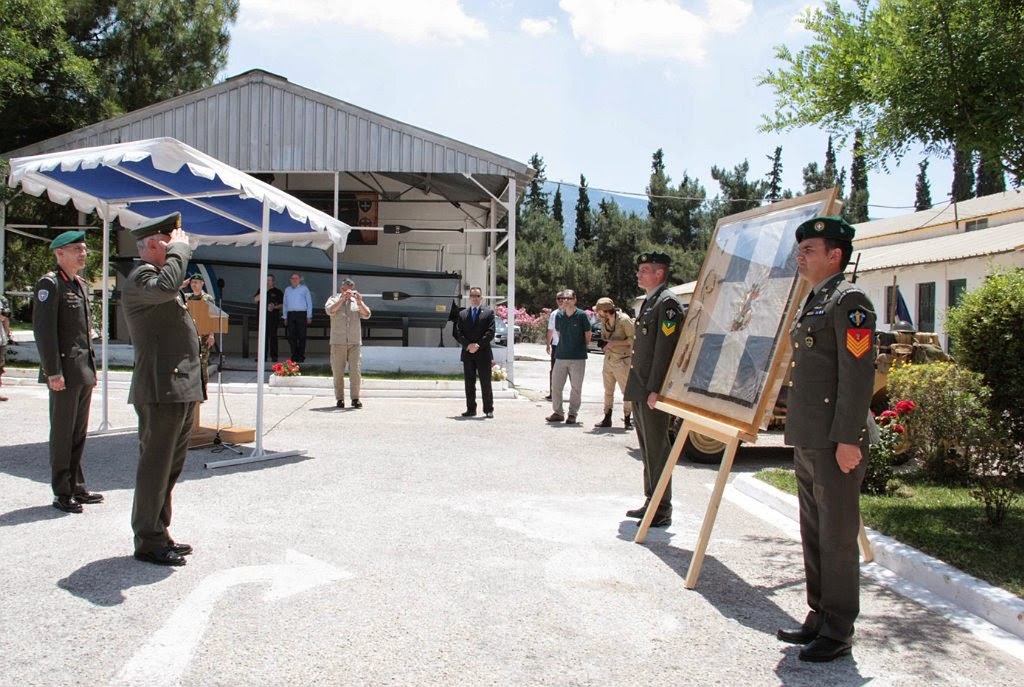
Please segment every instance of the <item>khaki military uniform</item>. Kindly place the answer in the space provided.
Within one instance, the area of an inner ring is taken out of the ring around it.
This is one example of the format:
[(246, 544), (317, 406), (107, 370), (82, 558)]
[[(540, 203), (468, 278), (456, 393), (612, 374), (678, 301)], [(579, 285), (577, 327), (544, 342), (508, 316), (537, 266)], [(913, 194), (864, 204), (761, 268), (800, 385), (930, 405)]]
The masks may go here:
[(361, 388), (361, 364), (362, 320), (369, 319), (372, 313), (368, 306), (364, 306), (367, 313), (364, 317), (360, 311), (358, 303), (353, 296), (348, 304), (343, 303), (334, 313), (330, 309), (345, 297), (341, 292), (332, 296), (325, 302), (325, 309), (330, 317), (330, 357), (336, 401), (345, 401), (344, 378), (347, 363), (351, 397), (354, 401), (360, 398)]
[(33, 302), (33, 331), (40, 359), (39, 383), (47, 384), (50, 377), (63, 376), (66, 388), (62, 391), (49, 391), (50, 432), (49, 445), (52, 490), (55, 496), (69, 496), (87, 492), (81, 462), (85, 446), (92, 392), (96, 384), (95, 356), (91, 343), (92, 322), (88, 287), (80, 277), (69, 275), (59, 268), (42, 276), (35, 286)]
[(179, 290), (191, 252), (187, 244), (177, 242), (168, 244), (165, 265), (161, 268), (146, 262), (137, 265), (130, 273), (123, 291), (122, 301), (130, 337), (134, 348), (135, 362), (128, 402), (134, 404), (139, 420), (140, 459), (137, 471), (132, 517), (136, 553), (156, 553), (172, 542), (168, 529), (172, 513), (171, 491), (183, 468), (192, 427), (195, 402), (203, 399), (201, 376), (198, 332)]
[[(659, 393), (672, 359), (685, 317), (685, 309), (675, 295), (663, 283), (649, 295), (642, 306), (636, 320), (633, 352), (624, 398), (633, 403), (633, 414), (644, 467), (643, 480), (645, 497), (649, 500), (664, 469), (671, 446), (668, 435), (671, 419), (670, 414), (647, 407), (649, 393)], [(671, 481), (656, 510), (656, 518), (671, 516)]]
[[(614, 395), (616, 383), (624, 396), (632, 358), (635, 329), (632, 319), (620, 310), (616, 309), (614, 319), (610, 327), (606, 327), (602, 319), (601, 339), (605, 341), (628, 341), (630, 346), (605, 347), (602, 374), (604, 389), (604, 410), (606, 414), (612, 412), (614, 401)], [(624, 416), (628, 418), (631, 414), (631, 402), (624, 397), (623, 406)]]
[[(857, 538), (860, 526), (859, 493), (868, 458), (869, 430), (873, 428), (869, 407), (873, 387), (875, 311), (868, 297), (839, 273), (820, 283), (799, 313), (790, 332), (793, 354), (790, 373), (785, 439), (794, 448), (809, 613), (804, 624), (826, 638), (849, 642), (859, 610), (859, 554)], [(863, 459), (853, 471), (843, 474), (836, 460), (837, 443), (860, 445)]]

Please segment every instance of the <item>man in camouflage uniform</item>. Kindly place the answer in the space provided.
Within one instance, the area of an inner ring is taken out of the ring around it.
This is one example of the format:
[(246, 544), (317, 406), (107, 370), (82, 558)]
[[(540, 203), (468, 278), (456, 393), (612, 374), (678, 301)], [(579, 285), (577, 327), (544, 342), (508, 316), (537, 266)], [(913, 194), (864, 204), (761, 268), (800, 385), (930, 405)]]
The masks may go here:
[[(616, 307), (612, 298), (604, 297), (598, 300), (594, 308), (601, 325), (600, 343), (604, 356), (602, 375), (604, 390), (604, 418), (594, 426), (600, 428), (611, 428), (612, 418), (615, 388), (617, 384), (624, 394), (627, 384), (635, 334), (634, 324), (631, 318)], [(623, 399), (623, 420), (625, 429), (631, 429), (631, 402)]]
[[(655, 408), (659, 393), (673, 356), (682, 327), (685, 314), (682, 304), (666, 285), (670, 267), (670, 257), (662, 253), (644, 253), (637, 257), (637, 282), (647, 295), (637, 315), (632, 359), (624, 399), (631, 402), (644, 469), (643, 478), (645, 501), (644, 506), (627, 511), (627, 517), (642, 519), (650, 505), (650, 499), (665, 467), (671, 446), (668, 435), (671, 419), (669, 414)], [(671, 523), (671, 482), (669, 482), (651, 522), (651, 527), (668, 527)]]
[(844, 271), (850, 260), (855, 229), (839, 217), (815, 217), (803, 223), (796, 229), (798, 271), (812, 289), (790, 332), (793, 353), (785, 435), (786, 444), (793, 444), (809, 612), (800, 628), (778, 630), (779, 640), (806, 645), (799, 654), (801, 661), (828, 662), (851, 652), (855, 620), (859, 612), (859, 493), (867, 463), (869, 432), (875, 428), (869, 412), (874, 376), (873, 339), (876, 319), (872, 303), (860, 289), (844, 279)]
[(93, 504), (103, 502), (102, 494), (87, 492), (81, 463), (85, 446), (92, 392), (96, 383), (95, 358), (91, 343), (91, 318), (88, 286), (78, 273), (85, 267), (87, 255), (85, 231), (64, 231), (49, 244), (56, 257), (57, 268), (40, 278), (35, 287), (33, 302), (33, 329), (40, 360), (39, 382), (47, 384), (49, 391), (50, 430), (49, 445), (53, 507), (69, 513), (82, 513), (82, 504)]

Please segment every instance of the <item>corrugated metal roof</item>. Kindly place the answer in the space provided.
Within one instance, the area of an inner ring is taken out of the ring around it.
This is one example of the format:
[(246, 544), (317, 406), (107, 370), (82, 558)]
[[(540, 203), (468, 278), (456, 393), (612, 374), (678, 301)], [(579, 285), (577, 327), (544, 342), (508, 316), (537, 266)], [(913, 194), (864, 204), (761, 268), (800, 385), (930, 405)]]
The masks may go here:
[[(1016, 251), (1024, 249), (1024, 221), (982, 230), (865, 249), (859, 252), (860, 256), (858, 273), (890, 268), (948, 261)], [(855, 251), (854, 260), (858, 257)]]
[(1004, 212), (1024, 208), (1024, 194), (1019, 190), (1015, 190), (967, 200), (957, 203), (955, 207), (951, 204), (905, 215), (875, 220), (855, 225), (857, 241), (863, 241), (878, 237), (951, 224), (957, 221), (963, 223), (977, 218), (988, 217)]
[[(219, 83), (4, 154), (7, 158), (166, 136), (179, 140), (241, 170), (253, 172), (370, 172), (399, 175), (473, 175), (492, 191), (503, 189), (508, 177), (516, 176), (521, 189), (529, 182), (531, 171), (525, 164), (367, 110), (292, 83), (282, 77), (260, 70), (252, 70)], [(471, 181), (450, 176), (446, 179), (466, 191), (475, 187), (474, 199), (482, 193)]]

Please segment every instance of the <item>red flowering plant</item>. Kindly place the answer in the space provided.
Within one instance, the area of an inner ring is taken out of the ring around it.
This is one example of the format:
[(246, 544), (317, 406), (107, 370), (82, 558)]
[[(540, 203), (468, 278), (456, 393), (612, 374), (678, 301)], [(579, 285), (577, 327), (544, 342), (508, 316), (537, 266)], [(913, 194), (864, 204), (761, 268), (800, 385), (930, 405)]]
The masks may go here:
[(285, 377), (296, 376), (302, 375), (298, 364), (289, 359), (284, 362), (277, 363), (272, 366), (272, 371), (274, 375)]
[(908, 419), (917, 406), (914, 402), (909, 400), (900, 400), (893, 407), (882, 412), (875, 419), (878, 426), (880, 439), (870, 446), (868, 462), (864, 479), (861, 486), (861, 493), (883, 495), (894, 493), (898, 486), (893, 479), (897, 456), (905, 452), (909, 447)]

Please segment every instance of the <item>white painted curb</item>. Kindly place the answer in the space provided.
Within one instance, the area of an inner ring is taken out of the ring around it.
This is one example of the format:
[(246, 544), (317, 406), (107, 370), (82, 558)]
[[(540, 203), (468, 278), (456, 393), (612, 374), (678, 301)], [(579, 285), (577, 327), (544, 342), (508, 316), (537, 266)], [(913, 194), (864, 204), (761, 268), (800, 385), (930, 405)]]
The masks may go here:
[[(885, 535), (865, 528), (873, 547), (876, 563), (965, 610), (1024, 640), (1024, 601), (1003, 589), (991, 585)], [(742, 493), (770, 507), (794, 521), (798, 521), (798, 504), (796, 496), (781, 491), (749, 474), (735, 476), (732, 486)]]

